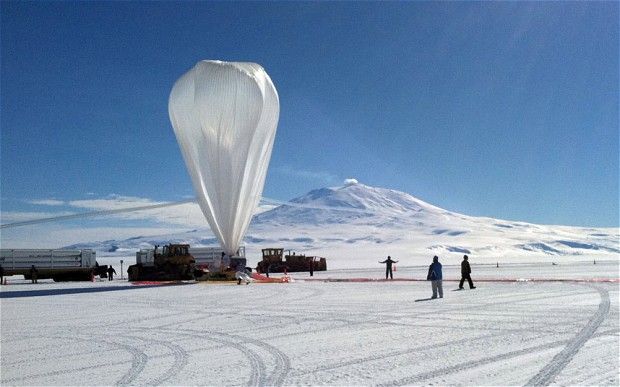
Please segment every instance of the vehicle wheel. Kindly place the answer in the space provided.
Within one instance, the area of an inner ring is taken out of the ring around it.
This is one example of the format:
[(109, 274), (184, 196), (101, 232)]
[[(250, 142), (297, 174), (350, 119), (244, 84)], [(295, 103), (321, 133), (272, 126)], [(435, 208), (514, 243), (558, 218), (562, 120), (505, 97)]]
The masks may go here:
[(133, 266), (128, 269), (128, 280), (131, 281), (138, 281), (140, 277), (140, 268), (137, 266)]

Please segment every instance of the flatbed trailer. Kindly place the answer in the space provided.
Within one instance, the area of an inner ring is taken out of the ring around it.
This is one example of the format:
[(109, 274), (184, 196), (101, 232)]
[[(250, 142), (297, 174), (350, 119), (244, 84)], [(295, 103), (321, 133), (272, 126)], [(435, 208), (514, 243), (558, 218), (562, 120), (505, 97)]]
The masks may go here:
[(31, 279), (31, 268), (34, 266), (37, 272), (37, 279), (51, 278), (55, 281), (86, 281), (90, 280), (95, 276), (104, 276), (108, 265), (99, 266), (96, 261), (96, 252), (90, 249), (76, 250), (48, 249), (0, 249), (0, 265), (3, 276), (22, 275), (27, 279)]

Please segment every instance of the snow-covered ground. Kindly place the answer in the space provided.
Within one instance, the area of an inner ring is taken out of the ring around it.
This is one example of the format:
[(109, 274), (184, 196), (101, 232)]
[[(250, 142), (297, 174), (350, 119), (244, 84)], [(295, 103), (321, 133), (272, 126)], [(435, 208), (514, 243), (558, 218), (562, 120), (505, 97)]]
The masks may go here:
[[(452, 291), (457, 288), (458, 266), (445, 266), (444, 299), (430, 300), (430, 283), (423, 281), (336, 282), (308, 281), (308, 273), (298, 274), (294, 283), (245, 285), (201, 283), (173, 286), (138, 287), (124, 281), (57, 284), (45, 281), (35, 285), (11, 278), (9, 286), (1, 286), (0, 385), (438, 385), (619, 385), (619, 369), (618, 260), (577, 262), (529, 264), (472, 265), (476, 290)], [(382, 278), (382, 268), (378, 263), (375, 269), (335, 270), (316, 274), (313, 279)], [(504, 282), (481, 281), (500, 278), (525, 279), (609, 279), (617, 282), (536, 282), (532, 281)], [(425, 266), (397, 266), (395, 278), (424, 278)]]

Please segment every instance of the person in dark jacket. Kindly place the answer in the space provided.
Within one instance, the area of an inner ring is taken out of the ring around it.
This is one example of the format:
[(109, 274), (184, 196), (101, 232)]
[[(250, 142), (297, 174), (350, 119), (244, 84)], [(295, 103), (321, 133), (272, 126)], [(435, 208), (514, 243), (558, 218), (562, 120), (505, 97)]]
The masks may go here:
[(397, 263), (398, 261), (393, 261), (389, 255), (386, 260), (382, 261), (379, 261), (379, 263), (385, 263), (386, 265), (386, 281), (388, 278), (388, 274), (391, 280), (392, 278), (393, 280), (392, 265), (393, 263)]
[(464, 289), (463, 284), (464, 286), (464, 281), (467, 280), (469, 285), (470, 289), (474, 289), (476, 288), (473, 284), (473, 282), (470, 275), (471, 271), (470, 265), (468, 261), (468, 256), (464, 254), (463, 260), (461, 263), (461, 279), (459, 285), (459, 289)]
[(427, 280), (430, 280), (432, 284), (432, 290), (433, 294), (431, 298), (436, 299), (439, 293), (439, 298), (443, 298), (442, 277), (442, 266), (439, 262), (438, 256), (433, 256), (433, 263), (429, 267), (428, 275), (427, 276)]
[(113, 280), (113, 275), (117, 273), (116, 272), (114, 268), (110, 265), (108, 269), (107, 268), (108, 280), (111, 281)]
[(32, 265), (30, 271), (31, 280), (33, 284), (39, 283), (38, 282), (38, 271), (35, 266), (36, 265)]

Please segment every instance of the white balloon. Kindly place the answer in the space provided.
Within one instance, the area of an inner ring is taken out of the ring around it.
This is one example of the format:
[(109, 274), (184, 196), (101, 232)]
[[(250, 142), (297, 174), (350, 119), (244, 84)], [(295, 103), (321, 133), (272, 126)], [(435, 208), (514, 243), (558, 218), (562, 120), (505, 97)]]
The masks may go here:
[(169, 111), (170, 119), (195, 190), (198, 202), (212, 230), (228, 254), (236, 253), (261, 197), (274, 140), (279, 116), (279, 100), (277, 92), (269, 76), (261, 66), (254, 63), (211, 61), (201, 61), (176, 81), (169, 98)]

